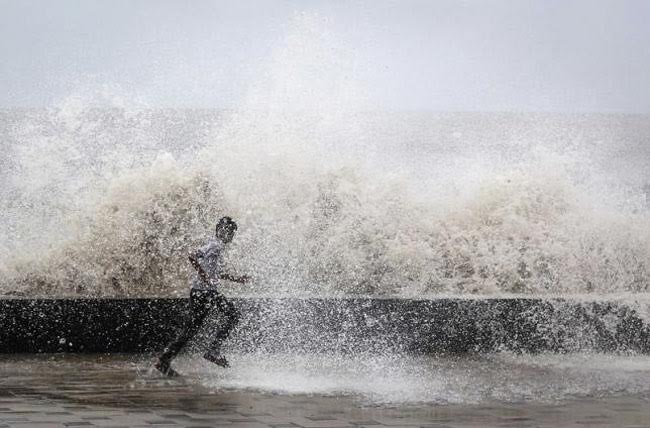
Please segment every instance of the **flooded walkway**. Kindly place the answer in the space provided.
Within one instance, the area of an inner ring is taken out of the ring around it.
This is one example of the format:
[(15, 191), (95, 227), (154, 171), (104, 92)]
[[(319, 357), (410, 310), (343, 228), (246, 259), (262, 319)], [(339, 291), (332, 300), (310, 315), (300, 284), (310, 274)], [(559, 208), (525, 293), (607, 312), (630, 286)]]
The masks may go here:
[[(185, 356), (177, 365), (187, 376), (177, 380), (165, 380), (151, 370), (151, 357), (118, 355), (112, 356), (62, 354), (37, 356), (29, 355), (0, 356), (0, 427), (143, 427), (162, 426), (185, 427), (302, 427), (306, 428), (353, 427), (602, 427), (650, 427), (650, 387), (624, 390), (604, 375), (591, 391), (574, 389), (575, 397), (566, 394), (556, 401), (547, 396), (513, 395), (497, 399), (505, 390), (503, 379), (494, 379), (495, 393), (484, 392), (481, 396), (466, 394), (452, 387), (455, 377), (459, 383), (469, 382), (458, 373), (468, 373), (468, 378), (475, 377), (479, 389), (489, 385), (489, 379), (499, 374), (495, 361), (450, 361), (433, 360), (434, 365), (449, 376), (441, 389), (449, 392), (447, 402), (417, 402), (408, 392), (411, 380), (407, 377), (400, 385), (394, 372), (374, 381), (387, 383), (383, 389), (377, 386), (347, 390), (337, 378), (349, 378), (353, 371), (369, 370), (359, 366), (339, 364), (329, 380), (323, 373), (312, 370), (310, 380), (331, 385), (316, 389), (305, 380), (288, 379), (283, 371), (254, 385), (242, 373), (251, 373), (252, 366), (261, 364), (260, 372), (273, 372), (275, 366), (250, 356), (234, 363), (232, 372), (214, 371), (197, 359)], [(511, 359), (505, 362), (513, 367), (512, 377), (516, 381), (521, 372), (542, 384), (561, 382), (563, 374), (568, 382), (572, 382), (570, 364), (539, 367), (537, 371), (516, 367)], [(632, 360), (632, 366), (620, 372), (622, 386), (633, 376), (645, 383), (645, 360)], [(322, 360), (301, 360), (304, 366), (291, 368), (298, 374), (305, 372), (306, 362), (322, 366)], [(397, 396), (378, 392), (405, 390), (407, 399), (398, 400)], [(418, 377), (425, 376), (421, 369), (409, 362)], [(264, 387), (264, 383), (271, 380), (278, 383), (276, 388)], [(472, 367), (479, 364), (486, 368), (472, 373)], [(295, 359), (284, 363), (295, 366)], [(422, 386), (412, 385), (416, 393)], [(351, 380), (362, 382), (362, 376)]]

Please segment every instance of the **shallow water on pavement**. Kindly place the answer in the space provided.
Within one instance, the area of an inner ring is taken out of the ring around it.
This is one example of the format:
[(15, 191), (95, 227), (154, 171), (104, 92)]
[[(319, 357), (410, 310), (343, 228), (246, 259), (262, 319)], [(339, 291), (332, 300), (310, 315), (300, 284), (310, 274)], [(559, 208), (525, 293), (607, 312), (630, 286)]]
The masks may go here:
[(186, 375), (176, 381), (163, 378), (152, 369), (152, 357), (140, 355), (60, 355), (0, 355), (0, 425), (11, 427), (47, 422), (48, 426), (81, 423), (128, 427), (161, 424), (180, 426), (296, 427), (389, 426), (465, 427), (474, 426), (650, 426), (650, 359), (645, 356), (578, 355), (545, 355), (529, 356), (502, 354), (464, 358), (347, 357), (268, 355), (229, 355), (233, 367), (227, 370), (216, 368), (194, 356), (181, 356), (175, 366)]
[(187, 357), (179, 360), (176, 365), (179, 370), (199, 379), (201, 384), (209, 388), (247, 390), (287, 394), (349, 395), (369, 404), (388, 404), (431, 403), (478, 404), (494, 402), (529, 402), (552, 403), (567, 399), (583, 397), (610, 397), (633, 394), (650, 394), (650, 356), (592, 354), (566, 354), (518, 355), (505, 353), (471, 357), (418, 357), (362, 355), (353, 356), (329, 355), (248, 354), (230, 357), (232, 366), (229, 370), (217, 370), (198, 357)]

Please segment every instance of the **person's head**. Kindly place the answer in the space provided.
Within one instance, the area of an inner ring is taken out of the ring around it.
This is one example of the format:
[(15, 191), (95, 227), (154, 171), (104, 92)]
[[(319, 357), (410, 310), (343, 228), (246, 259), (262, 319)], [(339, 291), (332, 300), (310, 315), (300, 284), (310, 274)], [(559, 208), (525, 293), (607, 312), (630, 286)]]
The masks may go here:
[(237, 225), (231, 217), (224, 216), (220, 219), (216, 226), (216, 237), (225, 243), (229, 243), (232, 240), (236, 230), (237, 230)]

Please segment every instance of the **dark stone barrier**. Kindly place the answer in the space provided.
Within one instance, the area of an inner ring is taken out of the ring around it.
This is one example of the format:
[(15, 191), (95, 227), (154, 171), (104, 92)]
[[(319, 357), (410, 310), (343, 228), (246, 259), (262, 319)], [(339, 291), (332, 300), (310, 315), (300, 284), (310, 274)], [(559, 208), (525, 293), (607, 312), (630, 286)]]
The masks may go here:
[[(277, 298), (232, 299), (243, 313), (241, 323), (228, 341), (229, 349), (245, 352), (341, 352), (472, 353), (506, 350), (521, 352), (615, 351), (650, 353), (650, 327), (641, 315), (649, 312), (647, 304), (629, 304), (618, 302), (583, 302), (555, 299), (446, 299), (424, 300), (354, 298)], [(0, 299), (0, 353), (70, 352), (158, 352), (172, 337), (185, 319), (188, 307), (186, 299)], [(219, 317), (211, 321), (202, 334), (209, 335), (211, 327)]]

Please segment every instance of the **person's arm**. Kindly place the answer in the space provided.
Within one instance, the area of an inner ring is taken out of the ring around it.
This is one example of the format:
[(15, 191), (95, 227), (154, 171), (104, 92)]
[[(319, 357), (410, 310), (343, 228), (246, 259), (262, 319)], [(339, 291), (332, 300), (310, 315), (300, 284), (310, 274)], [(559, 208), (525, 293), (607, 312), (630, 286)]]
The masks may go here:
[(200, 251), (195, 253), (190, 253), (189, 257), (188, 257), (191, 264), (197, 271), (199, 276), (207, 285), (211, 282), (209, 277), (202, 267), (199, 262), (199, 258), (202, 258), (202, 254)]
[(247, 275), (237, 276), (226, 273), (222, 273), (219, 275), (221, 279), (239, 283), (244, 284), (250, 282), (251, 278)]

